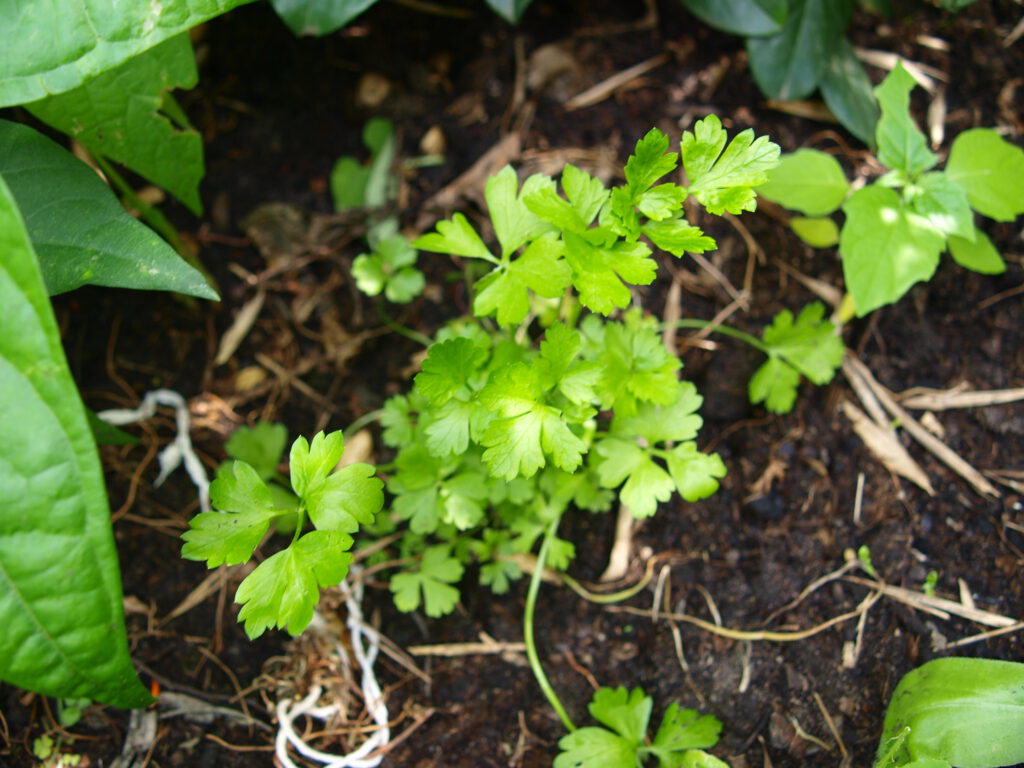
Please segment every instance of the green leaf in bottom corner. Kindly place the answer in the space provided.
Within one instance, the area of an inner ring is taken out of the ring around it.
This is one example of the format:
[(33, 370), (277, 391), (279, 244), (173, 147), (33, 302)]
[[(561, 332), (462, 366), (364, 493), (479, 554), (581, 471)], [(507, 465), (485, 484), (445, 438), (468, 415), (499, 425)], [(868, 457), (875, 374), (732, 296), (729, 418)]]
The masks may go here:
[(174, 291), (216, 301), (217, 296), (199, 272), (187, 264), (170, 246), (151, 230), (127, 214), (111, 191), (87, 165), (41, 134), (25, 125), (0, 120), (0, 174), (16, 200), (36, 252), (48, 292), (55, 295), (89, 284), (125, 288)]
[(950, 236), (947, 243), (952, 257), (960, 266), (984, 274), (1000, 274), (1006, 271), (1006, 263), (1002, 256), (985, 233), (975, 229), (973, 241), (955, 236)]
[(853, 295), (859, 317), (879, 307), (897, 301), (914, 283), (931, 279), (947, 239), (926, 219), (908, 208), (894, 190), (873, 184), (854, 193), (843, 207), (846, 218), (839, 244), (847, 290)]
[(274, 9), (295, 35), (304, 35), (321, 36), (329, 34), (343, 27), (374, 4), (378, 0), (271, 0)]
[(243, 605), (238, 618), (245, 623), (245, 630), (250, 639), (260, 636), (269, 628), (286, 628), (291, 635), (299, 635), (310, 622), (322, 588), (339, 585), (347, 574), (352, 557), (349, 551), (353, 542), (351, 536), (333, 531), (313, 531), (304, 535), (286, 549), (271, 556), (246, 577), (236, 593), (236, 602)]
[(198, 79), (195, 59), (187, 33), (169, 39), (86, 82), (78, 88), (28, 104), (26, 109), (41, 120), (71, 136), (92, 152), (120, 163), (171, 193), (198, 215), (202, 210), (198, 186), (204, 173), (202, 137), (194, 129), (175, 125), (162, 111), (162, 103), (172, 88), (193, 88)]
[(553, 768), (632, 768), (637, 765), (637, 747), (629, 741), (607, 729), (596, 727), (585, 727), (576, 730), (559, 740), (558, 745), (561, 751), (553, 763)]
[(64, 698), (84, 697), (121, 707), (141, 707), (152, 701), (131, 664), (124, 625), (120, 573), (101, 468), (86, 414), (67, 366), (58, 330), (28, 236), (12, 195), (0, 177), (0, 377), (0, 431), (4, 436), (0, 453), (0, 492), (4, 499), (0, 519), (0, 680), (47, 695)]

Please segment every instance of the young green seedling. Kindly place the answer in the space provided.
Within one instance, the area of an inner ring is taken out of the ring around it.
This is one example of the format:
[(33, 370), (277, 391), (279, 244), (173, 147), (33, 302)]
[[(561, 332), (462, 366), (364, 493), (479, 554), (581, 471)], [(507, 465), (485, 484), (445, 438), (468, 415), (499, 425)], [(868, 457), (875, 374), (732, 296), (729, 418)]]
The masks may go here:
[[(909, 96), (915, 81), (899, 64), (875, 90), (883, 112), (876, 129), (879, 163), (892, 170), (871, 184), (852, 192), (836, 159), (808, 148), (783, 157), (781, 162), (758, 192), (768, 199), (813, 217), (793, 219), (794, 230), (817, 248), (838, 244), (846, 283), (859, 316), (900, 299), (914, 283), (930, 280), (945, 249), (961, 267), (992, 275), (1006, 270), (1004, 261), (986, 234), (976, 226), (974, 212), (1008, 223), (1024, 212), (1024, 152), (989, 129), (971, 129), (955, 137), (944, 172), (934, 170), (939, 158), (928, 149), (925, 135), (917, 128), (909, 112)], [(822, 218), (841, 206), (846, 218), (838, 237), (832, 220)]]

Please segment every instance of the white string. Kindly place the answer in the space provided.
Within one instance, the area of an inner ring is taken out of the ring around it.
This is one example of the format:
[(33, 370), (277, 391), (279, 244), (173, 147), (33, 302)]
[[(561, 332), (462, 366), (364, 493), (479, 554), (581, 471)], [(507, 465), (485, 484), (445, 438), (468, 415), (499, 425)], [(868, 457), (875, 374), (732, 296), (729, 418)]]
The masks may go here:
[[(362, 580), (353, 579), (353, 584), (343, 583), (340, 587), (344, 595), (348, 616), (347, 621), (353, 653), (361, 671), (361, 687), (365, 706), (379, 727), (355, 750), (345, 755), (334, 755), (311, 747), (296, 732), (293, 722), (303, 716), (309, 716), (325, 722), (344, 712), (344, 705), (338, 698), (326, 706), (317, 706), (324, 689), (316, 684), (303, 699), (297, 702), (290, 700), (278, 702), (276, 709), (279, 723), (275, 746), (276, 756), (285, 768), (300, 768), (289, 757), (287, 748), (289, 744), (306, 757), (324, 764), (325, 768), (375, 768), (382, 762), (384, 755), (366, 756), (389, 742), (388, 712), (381, 687), (375, 676), (373, 666), (380, 650), (380, 635), (365, 623), (360, 606), (363, 593)], [(308, 629), (328, 636), (328, 625), (318, 613)], [(340, 662), (345, 668), (350, 666), (345, 648), (333, 637), (334, 646)], [(357, 566), (352, 566), (353, 575), (358, 571)]]
[(157, 405), (172, 407), (175, 411), (177, 434), (173, 442), (164, 448), (158, 456), (160, 471), (153, 487), (158, 487), (166, 480), (167, 476), (183, 463), (188, 475), (198, 489), (201, 512), (210, 512), (209, 480), (204, 467), (192, 447), (190, 436), (190, 413), (184, 397), (175, 391), (167, 389), (158, 389), (147, 393), (139, 407), (135, 409), (111, 409), (96, 413), (97, 417), (111, 425), (119, 426), (152, 418), (156, 411)]

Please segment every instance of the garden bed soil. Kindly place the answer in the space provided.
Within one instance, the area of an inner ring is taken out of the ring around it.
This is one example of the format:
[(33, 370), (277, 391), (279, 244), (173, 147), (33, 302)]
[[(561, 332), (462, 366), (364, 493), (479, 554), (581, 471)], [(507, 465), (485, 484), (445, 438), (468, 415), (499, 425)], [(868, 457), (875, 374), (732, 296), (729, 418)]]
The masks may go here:
[[(473, 2), (468, 19), (447, 19), (391, 3), (377, 6), (342, 33), (322, 40), (292, 38), (263, 4), (247, 6), (205, 26), (197, 39), (202, 83), (181, 100), (207, 141), (206, 214), (200, 221), (167, 207), (220, 285), (223, 303), (203, 304), (162, 295), (85, 288), (55, 301), (69, 357), (88, 404), (97, 409), (130, 405), (154, 387), (174, 388), (191, 399), (196, 445), (211, 471), (224, 456), (223, 441), (237, 425), (263, 419), (286, 423), (291, 436), (344, 427), (408, 386), (420, 346), (384, 328), (373, 303), (355, 291), (347, 269), (360, 249), (358, 226), (330, 218), (328, 175), (338, 155), (361, 155), (363, 121), (378, 114), (394, 119), (405, 159), (434, 152), (423, 137), (444, 135), (443, 164), (405, 172), (398, 211), (405, 226), (424, 228), (456, 206), (475, 215), (482, 179), (436, 211), (429, 202), (511, 131), (520, 145), (507, 159), (531, 170), (555, 171), (567, 159), (606, 178), (652, 125), (674, 137), (706, 113), (719, 114), (731, 132), (751, 127), (790, 150), (808, 145), (833, 152), (852, 175), (877, 172), (858, 143), (837, 127), (769, 108), (752, 83), (741, 41), (697, 24), (676, 2), (659, 3), (653, 27), (638, 3), (600, 10), (590, 4), (535, 1), (520, 29), (507, 26)], [(885, 596), (858, 616), (791, 643), (738, 640), (650, 615), (656, 592), (659, 612), (689, 613), (734, 629), (809, 629), (858, 608), (873, 589), (837, 578), (790, 606), (810, 583), (842, 567), (849, 552), (868, 546), (876, 572), (888, 583), (919, 591), (930, 570), (938, 573), (937, 594), (957, 600), (966, 592), (981, 609), (1019, 619), (1024, 611), (1024, 515), (1020, 482), (1024, 413), (1022, 404), (935, 413), (948, 445), (981, 471), (1011, 471), (996, 497), (982, 495), (930, 454), (907, 442), (935, 488), (931, 495), (881, 467), (853, 431), (841, 403), (855, 397), (842, 375), (827, 387), (802, 386), (794, 412), (776, 417), (746, 403), (746, 383), (760, 356), (730, 341), (691, 345), (678, 333), (685, 371), (705, 396), (702, 447), (719, 451), (730, 471), (717, 495), (694, 505), (674, 499), (636, 529), (626, 584), (639, 580), (653, 558), (655, 579), (635, 597), (616, 607), (589, 603), (564, 587), (544, 584), (537, 612), (537, 639), (548, 675), (576, 722), (583, 723), (594, 684), (640, 686), (654, 697), (656, 718), (672, 700), (718, 716), (725, 727), (715, 752), (734, 766), (870, 766), (888, 699), (901, 675), (931, 658), (951, 654), (1022, 660), (1020, 634), (1010, 633), (948, 650), (943, 645), (987, 629), (965, 620), (929, 615)], [(238, 575), (229, 575), (193, 608), (168, 618), (208, 575), (201, 564), (180, 560), (180, 534), (196, 507), (194, 490), (181, 472), (155, 490), (155, 452), (174, 436), (168, 414), (134, 429), (140, 445), (102, 448), (122, 565), (133, 657), (146, 683), (248, 714), (263, 725), (197, 717), (163, 719), (145, 766), (270, 766), (276, 695), (303, 694), (316, 673), (317, 647), (274, 631), (251, 643), (237, 623), (232, 597)], [(933, 281), (845, 329), (844, 340), (887, 389), (970, 387), (981, 390), (1024, 386), (1024, 250), (1017, 225), (992, 225), (988, 231), (1007, 258), (1008, 272), (995, 278), (966, 272), (945, 259)], [(563, 732), (519, 651), (414, 659), (419, 675), (384, 654), (377, 665), (397, 741), (390, 746), (384, 766), (549, 766)], [(996, 126), (1020, 144), (1024, 43), (1003, 44), (1021, 15), (1018, 3), (992, 0), (951, 16), (923, 3), (904, 3), (888, 24), (859, 12), (850, 32), (856, 45), (896, 52), (943, 72), (947, 138), (975, 125)], [(758, 248), (749, 305), (729, 320), (756, 334), (784, 307), (796, 311), (814, 297), (792, 271), (840, 286), (837, 256), (808, 249), (767, 209), (740, 220), (699, 221), (720, 243), (713, 262), (734, 286), (743, 286), (749, 260), (744, 228)], [(441, 621), (398, 613), (383, 585), (370, 582), (363, 608), (395, 646), (521, 639), (525, 580), (501, 598), (474, 586), (470, 570), (461, 605)], [(53, 702), (3, 686), (0, 764), (29, 766), (32, 740), (48, 731), (91, 766), (108, 765), (123, 749), (128, 713), (92, 706), (75, 727), (54, 730)], [(709, 319), (732, 300), (695, 262), (667, 257), (657, 283), (638, 293), (648, 311)], [(412, 305), (389, 307), (399, 321), (427, 335), (468, 305), (451, 261), (423, 254), (431, 288)], [(615, 515), (569, 514), (560, 533), (577, 544), (571, 575), (595, 583), (607, 563), (615, 531)], [(284, 265), (265, 285), (268, 297), (253, 328), (226, 365), (213, 365), (218, 342), (254, 291), (248, 278), (269, 267), (253, 243), (274, 236)], [(567, 111), (565, 99), (639, 62), (654, 60), (650, 69), (595, 105)], [(280, 229), (281, 216), (246, 219), (260, 205), (277, 201), (302, 209), (297, 228)], [(340, 751), (351, 744), (345, 734), (317, 744)], [(913, 104), (923, 118), (929, 97), (917, 90)], [(375, 459), (389, 460), (373, 426)]]

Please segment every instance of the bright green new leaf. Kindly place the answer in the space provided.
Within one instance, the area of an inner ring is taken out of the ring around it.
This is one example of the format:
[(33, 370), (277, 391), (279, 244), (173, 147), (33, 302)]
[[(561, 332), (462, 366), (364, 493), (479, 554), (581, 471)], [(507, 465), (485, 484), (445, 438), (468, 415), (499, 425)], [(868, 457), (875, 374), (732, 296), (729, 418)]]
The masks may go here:
[(706, 454), (699, 451), (694, 442), (685, 442), (673, 448), (669, 453), (666, 459), (668, 471), (680, 495), (689, 503), (712, 496), (719, 488), (718, 480), (727, 474), (727, 469), (719, 454)]
[(635, 146), (634, 153), (628, 158), (624, 171), (629, 191), (634, 201), (662, 177), (675, 170), (678, 165), (678, 154), (668, 152), (669, 138), (657, 128), (652, 128)]
[(339, 30), (377, 2), (377, 0), (270, 0), (275, 10), (295, 35), (323, 36)]
[(235, 601), (243, 605), (238, 619), (245, 622), (245, 630), (250, 639), (258, 637), (269, 628), (286, 628), (291, 635), (298, 635), (306, 628), (311, 620), (322, 589), (340, 584), (347, 574), (352, 555), (349, 551), (353, 542), (349, 535), (333, 531), (313, 531), (302, 536), (286, 549), (273, 555), (263, 562), (243, 580), (237, 591)]
[(352, 273), (356, 280), (357, 287), (364, 293), (373, 297), (383, 291), (388, 300), (397, 303), (407, 303), (421, 293), (425, 284), (425, 278), (422, 272), (414, 267), (417, 257), (417, 251), (404, 236), (397, 234), (382, 239), (376, 244), (372, 254), (360, 254), (353, 262)]
[(559, 298), (572, 279), (572, 269), (562, 257), (563, 245), (555, 232), (533, 240), (520, 257), (509, 263), (498, 267), (478, 283), (473, 306), (474, 314), (480, 317), (495, 315), (500, 326), (515, 325), (522, 321), (530, 311), (529, 290), (546, 298)]
[(395, 605), (401, 612), (410, 612), (417, 609), (422, 603), (428, 617), (436, 618), (451, 612), (459, 600), (459, 590), (452, 585), (458, 582), (463, 573), (463, 567), (457, 559), (450, 556), (448, 545), (443, 544), (430, 547), (424, 551), (418, 571), (397, 573), (392, 577), (390, 585)]
[(616, 488), (625, 481), (619, 493), (620, 500), (635, 518), (650, 517), (656, 512), (658, 502), (668, 501), (676, 487), (669, 474), (651, 458), (650, 453), (634, 442), (617, 438), (606, 438), (596, 443), (594, 450), (600, 458), (596, 467), (601, 485), (607, 488)]
[(468, 448), (471, 434), (471, 424), (479, 417), (477, 412), (480, 407), (478, 403), (452, 399), (439, 408), (432, 410), (430, 423), (423, 429), (427, 437), (425, 444), (431, 454), (438, 457), (463, 454)]
[(654, 701), (639, 688), (628, 690), (624, 687), (601, 688), (596, 691), (591, 702), (588, 706), (588, 710), (595, 719), (613, 730), (632, 744), (639, 746), (645, 738)]
[(412, 242), (413, 247), (428, 251), (474, 258), (481, 258), (496, 263), (497, 261), (463, 214), (455, 213), (451, 220), (437, 221), (436, 232), (422, 235)]
[(565, 258), (574, 271), (573, 284), (579, 293), (580, 302), (592, 311), (607, 315), (617, 308), (624, 308), (629, 304), (631, 297), (628, 285), (647, 285), (654, 281), (657, 267), (647, 246), (641, 242), (616, 241), (610, 245), (595, 244), (591, 239), (566, 231), (563, 236), (565, 247)]
[(613, 422), (613, 432), (618, 435), (631, 435), (643, 437), (650, 445), (673, 441), (685, 441), (694, 439), (703, 423), (702, 419), (697, 413), (703, 401), (692, 382), (679, 382), (674, 385), (673, 401), (669, 404), (658, 405), (650, 402), (642, 403), (634, 416), (618, 416)]
[(752, 128), (741, 132), (726, 146), (727, 134), (717, 116), (711, 115), (695, 124), (693, 132), (688, 131), (683, 134), (681, 149), (683, 164), (690, 183), (689, 190), (709, 212), (718, 215), (726, 211), (735, 214), (756, 210), (756, 196), (753, 188), (765, 183), (768, 178), (768, 172), (778, 164), (780, 148), (764, 136), (755, 139)]
[(687, 194), (685, 189), (674, 183), (665, 183), (643, 192), (636, 200), (636, 205), (640, 212), (652, 220), (658, 222), (670, 218), (680, 211)]
[(224, 512), (245, 512), (257, 509), (273, 510), (273, 501), (270, 490), (255, 468), (243, 460), (235, 460), (220, 471), (210, 487), (210, 500), (213, 507)]
[(808, 217), (795, 217), (790, 220), (790, 226), (796, 235), (807, 244), (815, 248), (827, 248), (837, 245), (840, 239), (840, 231), (834, 220), (830, 218)]
[(161, 42), (242, 4), (248, 0), (165, 0), (157, 4), (144, 0), (105, 0), (55, 4), (35, 0), (34, 2), (0, 3), (0, 29), (4, 30), (6, 50), (0, 60), (0, 107), (31, 102), (75, 88), (86, 80), (111, 69)]
[(468, 396), (471, 383), (476, 377), (486, 358), (486, 352), (468, 338), (458, 337), (434, 344), (430, 347), (428, 357), (422, 362), (422, 370), (414, 378), (415, 391), (428, 399), (436, 407), (459, 395)]
[(341, 156), (334, 164), (329, 179), (329, 185), (335, 210), (341, 212), (366, 206), (366, 188), (370, 175), (370, 167), (361, 163), (355, 158), (351, 156)]
[(834, 156), (812, 149), (800, 149), (795, 152), (782, 155), (778, 165), (768, 173), (768, 181), (756, 189), (758, 194), (787, 208), (799, 211), (809, 216), (824, 216), (838, 209), (850, 191), (850, 186), (840, 165)]
[(187, 34), (180, 34), (126, 61), (117, 67), (87, 81), (79, 87), (26, 105), (27, 109), (41, 120), (73, 137), (93, 153), (117, 161), (171, 193), (198, 215), (202, 209), (198, 185), (204, 173), (202, 137), (192, 128), (177, 127), (161, 112), (163, 100), (173, 88), (193, 88), (198, 79), (194, 54)]
[(751, 72), (760, 89), (767, 97), (786, 101), (806, 98), (818, 87), (833, 52), (850, 20), (855, 3), (851, 0), (790, 0), (783, 28), (776, 34), (769, 36), (748, 37), (747, 43)]
[(733, 34), (745, 36), (763, 36), (772, 35), (780, 31), (788, 13), (787, 0), (682, 0), (684, 5), (693, 13), (706, 23), (717, 28)]
[(881, 115), (876, 130), (879, 161), (888, 168), (903, 171), (910, 179), (935, 166), (938, 157), (928, 149), (926, 137), (918, 128), (910, 113), (910, 93), (915, 85), (915, 81), (902, 64), (898, 64), (875, 90), (881, 109)]
[(605, 187), (601, 180), (570, 164), (566, 164), (562, 174), (562, 186), (567, 198), (581, 219), (589, 225), (597, 216), (609, 197), (610, 193)]
[(180, 555), (186, 559), (206, 562), (209, 569), (223, 564), (234, 565), (247, 562), (265, 535), (276, 513), (272, 503), (268, 506), (236, 513), (213, 511), (198, 514), (189, 521), (189, 529), (181, 535), (184, 542)]
[(304, 496), (310, 518), (318, 529), (350, 533), (358, 530), (359, 526), (371, 524), (383, 505), (383, 482), (375, 477), (376, 469), (367, 463), (356, 463), (341, 468), (308, 487)]
[(895, 190), (873, 184), (852, 194), (842, 209), (847, 217), (839, 239), (846, 285), (855, 302), (858, 316), (862, 316), (879, 307), (897, 301), (914, 283), (929, 280), (936, 268), (947, 238), (927, 220), (906, 207)]
[(530, 176), (519, 191), (517, 174), (511, 166), (506, 165), (502, 170), (488, 178), (485, 187), (485, 196), (489, 214), (502, 252), (501, 257), (504, 262), (510, 255), (529, 242), (552, 230), (552, 225), (542, 219), (528, 207), (527, 199), (546, 190), (554, 193), (554, 180), (540, 173)]
[(123, 618), (121, 581), (102, 472), (84, 407), (67, 366), (59, 333), (27, 232), (11, 193), (0, 177), (0, 373), (0, 427), (5, 438), (0, 453), (0, 490), (4, 499), (0, 519), (0, 680), (52, 697), (84, 697), (121, 707), (143, 707), (152, 700), (137, 678), (129, 656)]
[(965, 190), (971, 206), (980, 213), (998, 221), (1010, 222), (1024, 212), (1024, 186), (1020, 183), (1024, 175), (1024, 150), (1008, 142), (991, 129), (977, 128), (961, 132), (953, 142), (945, 172), (949, 179)]
[(344, 450), (344, 440), (342, 432), (338, 430), (329, 434), (318, 432), (310, 444), (304, 436), (300, 436), (293, 442), (290, 452), (290, 466), (291, 482), (293, 489), (298, 496), (302, 497), (329, 474), (338, 465)]
[(787, 413), (791, 411), (795, 402), (800, 378), (799, 372), (777, 357), (771, 357), (759, 367), (750, 380), (748, 387), (748, 396), (752, 404), (763, 402), (768, 410), (773, 413)]
[(382, 435), (383, 442), (390, 447), (397, 448), (407, 444), (413, 440), (413, 427), (410, 400), (403, 395), (397, 395), (390, 398), (385, 402), (381, 412), (380, 421), (383, 430)]
[(169, 290), (214, 300), (218, 297), (199, 273), (185, 262), (170, 246), (151, 230), (127, 214), (111, 191), (87, 165), (53, 142), (27, 126), (0, 120), (0, 174), (14, 195), (39, 258), (40, 265), (49, 293), (55, 295), (89, 284), (151, 290)]
[(641, 226), (642, 232), (659, 248), (668, 252), (677, 257), (681, 257), (685, 252), (700, 253), (715, 249), (717, 245), (714, 239), (705, 235), (699, 227), (690, 225), (687, 221), (681, 218), (672, 218), (664, 220), (647, 222)]
[(873, 148), (875, 144), (875, 133), (880, 111), (873, 89), (873, 85), (849, 40), (841, 36), (836, 42), (820, 79), (819, 88), (826, 105), (839, 122), (864, 143)]
[(560, 411), (544, 402), (545, 397), (539, 368), (522, 363), (515, 363), (496, 370), (481, 393), (481, 399), (485, 406), (495, 414), (481, 441), (487, 449), (482, 457), (492, 475), (508, 480), (518, 476), (529, 477), (546, 464), (547, 455), (558, 468), (571, 472), (580, 466), (585, 445), (572, 431)]
[(671, 765), (678, 755), (672, 753), (680, 753), (686, 750), (705, 749), (714, 746), (718, 741), (722, 728), (722, 723), (712, 715), (699, 715), (696, 710), (682, 708), (676, 703), (671, 703), (667, 709), (649, 751), (657, 756), (662, 765)]
[(963, 239), (972, 239), (975, 231), (973, 215), (965, 191), (946, 174), (941, 172), (929, 172), (921, 175), (912, 186), (913, 195), (909, 204), (912, 210), (930, 221), (934, 228), (949, 236), (954, 235)]
[(284, 424), (268, 422), (258, 422), (255, 427), (242, 426), (234, 432), (225, 445), (225, 450), (231, 458), (246, 462), (255, 469), (259, 477), (265, 480), (271, 478), (276, 472), (287, 442), (287, 429)]
[(668, 405), (675, 401), (679, 393), (676, 372), (681, 366), (680, 360), (666, 350), (656, 330), (650, 326), (633, 324), (608, 324), (604, 329), (604, 348), (597, 360), (602, 370), (602, 378), (597, 391), (604, 409), (615, 409), (617, 416), (628, 417), (634, 415), (640, 402)]
[(563, 737), (559, 741), (560, 754), (554, 759), (553, 768), (634, 768), (637, 764), (637, 747), (628, 740), (604, 728), (596, 727), (584, 727), (576, 730)]
[(1006, 263), (985, 232), (975, 229), (973, 241), (955, 236), (950, 236), (947, 242), (952, 258), (962, 267), (984, 274), (1002, 274), (1006, 269)]
[(1024, 762), (1024, 663), (972, 658), (943, 658), (931, 661), (908, 673), (894, 690), (886, 716), (878, 756), (880, 760), (897, 740), (906, 734), (889, 765), (903, 766), (916, 760), (940, 760), (956, 766), (975, 768), (996, 768)]
[(841, 364), (845, 348), (832, 323), (824, 318), (824, 305), (820, 302), (812, 302), (804, 307), (795, 321), (790, 310), (784, 310), (777, 314), (770, 325), (765, 330), (763, 336), (765, 344), (769, 347), (771, 355), (780, 357), (817, 385), (822, 385), (831, 381)]

